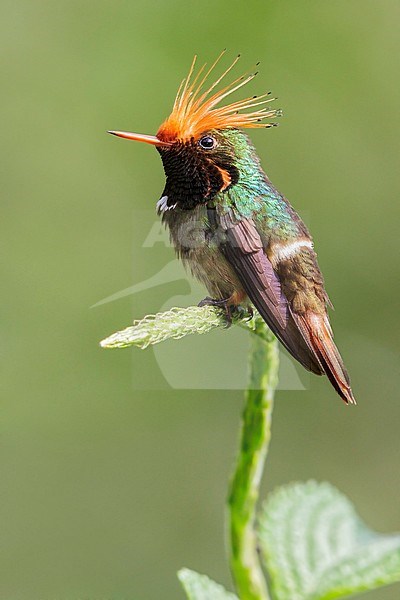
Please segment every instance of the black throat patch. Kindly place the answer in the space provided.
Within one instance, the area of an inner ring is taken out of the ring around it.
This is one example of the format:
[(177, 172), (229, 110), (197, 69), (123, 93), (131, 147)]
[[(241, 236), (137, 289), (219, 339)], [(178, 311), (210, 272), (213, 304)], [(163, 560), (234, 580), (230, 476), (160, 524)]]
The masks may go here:
[(220, 191), (227, 188), (221, 169), (229, 175), (230, 181), (229, 187), (238, 181), (238, 171), (228, 160), (226, 155), (215, 153), (208, 155), (199, 150), (195, 142), (192, 140), (185, 143), (178, 142), (172, 147), (167, 149), (157, 148), (161, 156), (166, 177), (166, 184), (162, 195), (168, 197), (167, 205), (170, 207), (175, 205), (184, 210), (194, 209), (199, 204), (204, 204), (211, 200)]

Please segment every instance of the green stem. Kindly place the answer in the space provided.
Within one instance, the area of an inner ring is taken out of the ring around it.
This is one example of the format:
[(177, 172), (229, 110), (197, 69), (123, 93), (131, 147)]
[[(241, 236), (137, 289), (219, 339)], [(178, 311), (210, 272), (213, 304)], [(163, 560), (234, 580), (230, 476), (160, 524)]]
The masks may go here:
[[(231, 560), (231, 568), (238, 592), (241, 600), (266, 600), (270, 598), (258, 557), (256, 534), (254, 530), (260, 483), (271, 433), (271, 419), (274, 393), (278, 378), (278, 369), (279, 363), (277, 341), (257, 313), (251, 318), (238, 312), (233, 317), (233, 323), (251, 331), (250, 374), (245, 406), (240, 450), (235, 471), (230, 488), (229, 501)], [(135, 346), (142, 349), (169, 339), (178, 339), (190, 334), (203, 334), (216, 328), (224, 328), (227, 324), (224, 310), (209, 306), (197, 307), (193, 306), (186, 308), (173, 308), (165, 312), (147, 316), (128, 327), (111, 335), (99, 344), (104, 348), (121, 348)]]
[(249, 383), (246, 397), (239, 454), (229, 493), (229, 527), (231, 554), (230, 561), (232, 574), (241, 600), (269, 600), (269, 594), (259, 559), (255, 529), (256, 510), (261, 479), (271, 434), (271, 421), (274, 394), (278, 379), (279, 359), (277, 341), (262, 320), (258, 316), (255, 320), (254, 334), (251, 338)]

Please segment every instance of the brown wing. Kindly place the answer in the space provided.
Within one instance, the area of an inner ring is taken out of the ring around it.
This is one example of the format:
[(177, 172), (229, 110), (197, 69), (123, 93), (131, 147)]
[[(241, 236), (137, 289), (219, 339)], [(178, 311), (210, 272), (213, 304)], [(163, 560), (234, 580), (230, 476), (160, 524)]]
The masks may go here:
[[(287, 300), (282, 291), (280, 281), (267, 257), (264, 252), (262, 241), (253, 221), (249, 219), (243, 219), (237, 222), (228, 215), (220, 217), (218, 224), (225, 233), (221, 249), (224, 255), (233, 268), (244, 290), (262, 317), (287, 350), (307, 369), (319, 375), (323, 374), (324, 370), (313, 350), (308, 339), (304, 337), (303, 333), (294, 320)], [(211, 212), (210, 219), (217, 219), (215, 211)]]

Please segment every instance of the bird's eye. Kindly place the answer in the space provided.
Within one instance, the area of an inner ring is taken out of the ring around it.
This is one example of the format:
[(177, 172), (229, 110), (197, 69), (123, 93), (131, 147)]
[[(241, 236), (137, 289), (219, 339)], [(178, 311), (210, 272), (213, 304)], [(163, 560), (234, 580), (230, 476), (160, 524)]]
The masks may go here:
[(209, 150), (215, 147), (216, 145), (216, 141), (213, 137), (209, 136), (203, 136), (199, 141), (199, 145), (204, 149)]

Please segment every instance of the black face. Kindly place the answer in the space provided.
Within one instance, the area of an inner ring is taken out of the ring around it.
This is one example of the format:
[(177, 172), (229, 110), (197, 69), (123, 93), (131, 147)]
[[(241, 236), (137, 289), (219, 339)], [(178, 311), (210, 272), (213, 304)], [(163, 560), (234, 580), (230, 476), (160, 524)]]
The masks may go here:
[(237, 183), (239, 174), (233, 163), (234, 159), (233, 151), (214, 133), (206, 133), (197, 140), (192, 139), (185, 143), (177, 142), (168, 148), (161, 147), (157, 148), (161, 156), (166, 176), (166, 185), (162, 196), (168, 196), (168, 206), (176, 205), (185, 210), (190, 210), (199, 204), (205, 204), (213, 199), (217, 193)]

